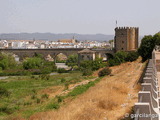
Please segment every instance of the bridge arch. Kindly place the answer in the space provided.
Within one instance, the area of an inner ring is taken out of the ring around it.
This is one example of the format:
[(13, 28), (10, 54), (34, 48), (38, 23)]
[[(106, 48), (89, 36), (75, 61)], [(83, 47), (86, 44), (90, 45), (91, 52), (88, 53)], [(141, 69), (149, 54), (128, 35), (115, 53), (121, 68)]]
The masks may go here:
[(60, 59), (59, 63), (61, 61), (66, 61), (67, 60), (69, 55), (67, 53), (63, 52), (58, 52), (60, 53), (56, 53), (53, 59), (54, 59), (55, 63), (59, 61), (57, 60)]
[(107, 60), (113, 58), (115, 56), (113, 54), (109, 53), (105, 53), (105, 54), (107, 58)]
[[(65, 54), (68, 58), (69, 55), (78, 54), (78, 52), (83, 50), (85, 48), (54, 48), (52, 49), (0, 49), (0, 52), (7, 52), (15, 54), (19, 56), (20, 60), (20, 61), (24, 59), (22, 58), (29, 57), (33, 57), (35, 53), (41, 54), (44, 56), (42, 57), (46, 57), (49, 54), (54, 60), (58, 54), (61, 53)], [(114, 50), (102, 49), (92, 49), (92, 48), (89, 50), (95, 51), (99, 58), (100, 56), (101, 58), (101, 55), (105, 54), (108, 56), (105, 58), (109, 57), (115, 53), (115, 51)]]
[(112, 58), (113, 58), (113, 54), (109, 53), (101, 53), (101, 59), (102, 57), (103, 61), (106, 61)]

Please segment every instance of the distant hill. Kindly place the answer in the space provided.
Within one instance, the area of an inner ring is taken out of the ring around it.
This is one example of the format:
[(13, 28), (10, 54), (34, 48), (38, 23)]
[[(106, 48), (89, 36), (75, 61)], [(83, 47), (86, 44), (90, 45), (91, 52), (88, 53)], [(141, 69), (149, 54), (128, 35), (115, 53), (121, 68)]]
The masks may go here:
[(59, 39), (70, 39), (74, 37), (72, 36), (76, 37), (74, 38), (80, 41), (86, 40), (99, 41), (106, 41), (110, 40), (114, 38), (114, 35), (97, 34), (82, 34), (70, 33), (62, 34), (46, 33), (9, 33), (5, 34), (0, 34), (0, 39), (11, 40), (34, 40), (32, 39), (38, 40), (42, 40), (57, 41)]

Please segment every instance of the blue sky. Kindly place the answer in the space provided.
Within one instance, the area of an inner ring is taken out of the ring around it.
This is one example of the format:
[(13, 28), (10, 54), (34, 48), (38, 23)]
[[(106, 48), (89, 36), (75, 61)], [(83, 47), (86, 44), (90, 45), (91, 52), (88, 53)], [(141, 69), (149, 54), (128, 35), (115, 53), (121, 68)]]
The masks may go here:
[(118, 21), (118, 26), (130, 26), (139, 27), (141, 35), (153, 34), (160, 31), (160, 0), (0, 0), (0, 33), (12, 33), (27, 32), (31, 33), (36, 32), (46, 33), (44, 32), (59, 33), (68, 33), (91, 34), (95, 34), (99, 33), (106, 34), (114, 34), (114, 31), (116, 20)]

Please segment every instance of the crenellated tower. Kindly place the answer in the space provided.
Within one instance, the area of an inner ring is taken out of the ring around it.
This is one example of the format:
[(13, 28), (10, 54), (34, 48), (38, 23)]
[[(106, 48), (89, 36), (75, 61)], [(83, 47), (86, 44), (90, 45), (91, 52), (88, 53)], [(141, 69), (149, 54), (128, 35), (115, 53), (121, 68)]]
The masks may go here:
[(116, 27), (115, 30), (115, 40), (114, 38), (115, 42), (115, 50), (118, 51), (135, 51), (138, 47), (139, 30), (139, 28), (137, 27)]

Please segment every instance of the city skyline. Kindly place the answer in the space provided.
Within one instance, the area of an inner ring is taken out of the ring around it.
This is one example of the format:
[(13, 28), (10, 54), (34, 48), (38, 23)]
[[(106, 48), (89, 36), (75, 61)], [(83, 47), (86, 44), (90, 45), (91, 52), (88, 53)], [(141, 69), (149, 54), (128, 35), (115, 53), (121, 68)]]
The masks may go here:
[(153, 1), (149, 0), (143, 0), (139, 1), (137, 0), (133, 1), (123, 0), (120, 1), (116, 0), (100, 0), (102, 1), (94, 0), (95, 1), (87, 0), (76, 1), (74, 0), (66, 0), (68, 1), (62, 0), (29, 0), (31, 1), (23, 0), (2, 0), (0, 3), (1, 4), (0, 11), (0, 17), (1, 19), (0, 24), (1, 26), (0, 33), (19, 33), (23, 32), (28, 33), (33, 33), (37, 32), (44, 33), (48, 32), (53, 33), (67, 33), (90, 34), (101, 34), (114, 35), (114, 29), (116, 26), (116, 20), (117, 22), (117, 26), (121, 26), (138, 27), (140, 28), (140, 35), (144, 35), (153, 34), (160, 31), (159, 20), (160, 22), (160, 15), (156, 12), (160, 10), (159, 5), (160, 1), (156, 0)]

